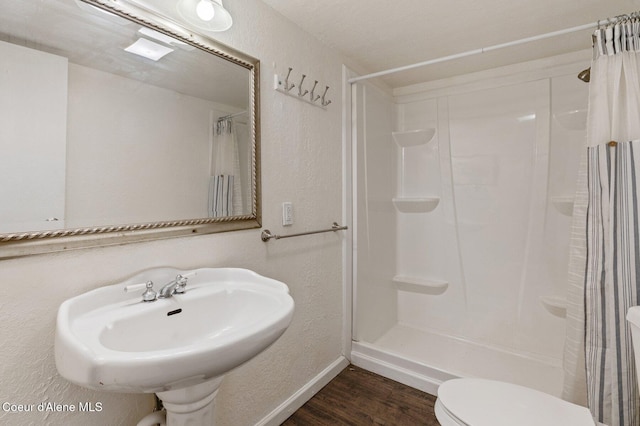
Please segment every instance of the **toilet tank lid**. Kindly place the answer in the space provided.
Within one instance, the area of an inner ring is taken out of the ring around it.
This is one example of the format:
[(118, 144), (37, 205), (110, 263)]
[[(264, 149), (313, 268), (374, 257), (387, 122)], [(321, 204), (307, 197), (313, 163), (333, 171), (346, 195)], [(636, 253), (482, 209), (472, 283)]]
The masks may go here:
[(447, 410), (465, 424), (476, 426), (541, 426), (576, 426), (595, 425), (594, 421), (588, 409), (584, 407), (576, 405), (539, 391), (521, 386), (492, 380), (467, 378), (450, 380), (439, 386), (438, 393), (438, 399)]

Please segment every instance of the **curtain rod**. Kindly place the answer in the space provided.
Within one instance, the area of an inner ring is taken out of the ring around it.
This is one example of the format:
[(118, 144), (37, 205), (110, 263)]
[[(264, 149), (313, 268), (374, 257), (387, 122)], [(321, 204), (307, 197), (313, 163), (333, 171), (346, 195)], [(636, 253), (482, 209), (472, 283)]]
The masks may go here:
[(616, 22), (619, 18), (616, 18), (599, 21), (570, 28), (551, 32), (535, 36), (524, 38), (509, 42), (498, 44), (492, 46), (471, 50), (456, 54), (433, 59), (417, 63), (368, 74), (351, 78), (347, 82), (351, 84), (368, 79), (408, 70), (424, 66), (448, 61), (478, 54), (484, 53), (490, 51), (535, 41), (588, 29), (595, 28), (603, 24)]
[(218, 121), (222, 121), (241, 115), (245, 114), (248, 111), (242, 111), (234, 113), (219, 117), (217, 120)]

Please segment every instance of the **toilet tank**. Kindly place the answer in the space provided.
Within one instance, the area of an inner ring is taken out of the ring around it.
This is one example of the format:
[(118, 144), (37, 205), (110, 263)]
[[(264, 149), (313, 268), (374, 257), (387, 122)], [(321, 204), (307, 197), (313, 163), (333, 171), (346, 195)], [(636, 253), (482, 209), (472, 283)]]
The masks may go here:
[(633, 306), (628, 310), (626, 318), (629, 323), (630, 323), (631, 329), (632, 340), (634, 352), (634, 356), (636, 367), (636, 374), (639, 385), (640, 383), (640, 317), (640, 306)]

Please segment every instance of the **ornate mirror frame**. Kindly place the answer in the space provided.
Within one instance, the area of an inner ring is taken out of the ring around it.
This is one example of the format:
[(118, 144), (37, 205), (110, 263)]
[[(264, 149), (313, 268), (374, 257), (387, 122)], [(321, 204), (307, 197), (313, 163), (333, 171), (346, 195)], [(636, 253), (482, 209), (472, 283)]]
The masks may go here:
[(144, 223), (101, 226), (43, 231), (8, 233), (0, 234), (0, 258), (7, 258), (73, 249), (124, 244), (143, 241), (207, 234), (261, 227), (260, 138), (259, 88), (260, 72), (260, 61), (243, 53), (191, 31), (176, 23), (130, 3), (120, 0), (80, 0), (80, 1), (107, 11), (133, 22), (177, 39), (213, 55), (238, 65), (250, 71), (251, 86), (250, 91), (250, 106), (252, 145), (252, 181), (251, 185), (252, 199), (251, 213), (247, 215), (210, 218), (202, 218)]

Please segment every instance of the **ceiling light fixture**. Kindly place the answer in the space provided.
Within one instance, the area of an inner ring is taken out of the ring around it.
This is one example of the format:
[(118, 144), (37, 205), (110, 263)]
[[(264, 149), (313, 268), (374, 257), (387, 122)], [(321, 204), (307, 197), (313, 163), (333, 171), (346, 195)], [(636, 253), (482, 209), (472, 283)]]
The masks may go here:
[(198, 17), (202, 20), (207, 22), (212, 20), (215, 15), (214, 5), (208, 0), (200, 0), (196, 6), (196, 13)]
[(222, 0), (180, 0), (177, 5), (177, 9), (180, 16), (188, 23), (200, 29), (208, 31), (224, 31), (230, 28), (233, 22), (230, 13), (222, 6)]
[(173, 49), (168, 47), (143, 38), (139, 38), (136, 42), (124, 49), (125, 51), (150, 59), (154, 61), (157, 61), (168, 53), (173, 52)]

